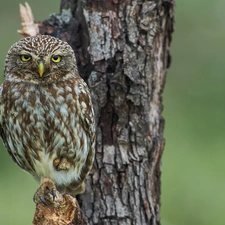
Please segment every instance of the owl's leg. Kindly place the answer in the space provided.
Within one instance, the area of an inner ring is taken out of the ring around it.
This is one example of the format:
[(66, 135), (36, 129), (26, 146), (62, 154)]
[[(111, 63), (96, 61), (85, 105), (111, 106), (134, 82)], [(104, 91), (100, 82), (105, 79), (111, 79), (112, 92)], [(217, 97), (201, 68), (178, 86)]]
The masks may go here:
[(48, 178), (44, 178), (41, 182), (41, 184), (37, 191), (36, 192), (34, 196), (34, 202), (36, 203), (41, 202), (46, 205), (52, 204), (55, 200), (57, 196), (56, 195), (56, 189), (55, 185), (52, 180)]

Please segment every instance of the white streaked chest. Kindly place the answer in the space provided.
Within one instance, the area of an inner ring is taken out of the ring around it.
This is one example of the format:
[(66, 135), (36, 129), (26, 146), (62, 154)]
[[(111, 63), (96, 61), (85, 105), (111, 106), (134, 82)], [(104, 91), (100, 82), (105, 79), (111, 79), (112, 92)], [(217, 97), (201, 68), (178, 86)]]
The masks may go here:
[(29, 152), (31, 159), (37, 158), (37, 152), (45, 152), (48, 154), (54, 151), (57, 154), (58, 149), (66, 148), (73, 149), (71, 142), (75, 135), (74, 132), (74, 127), (79, 126), (77, 122), (79, 120), (76, 111), (76, 99), (74, 99), (72, 93), (73, 89), (69, 87), (62, 88), (55, 85), (47, 86), (41, 88), (36, 86), (29, 85), (22, 87), (17, 85), (13, 85), (9, 93), (5, 97), (6, 100), (4, 105), (3, 114), (5, 126), (5, 130), (9, 146), (12, 154), (17, 154), (24, 156), (24, 152)]

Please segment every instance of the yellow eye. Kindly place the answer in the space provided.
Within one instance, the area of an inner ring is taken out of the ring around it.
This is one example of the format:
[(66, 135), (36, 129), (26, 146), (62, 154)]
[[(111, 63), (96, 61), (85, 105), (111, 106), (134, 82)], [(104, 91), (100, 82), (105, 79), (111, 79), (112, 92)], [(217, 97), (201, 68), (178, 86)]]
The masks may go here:
[(31, 56), (29, 55), (21, 55), (20, 57), (23, 62), (27, 62), (27, 61), (31, 60)]
[(53, 55), (55, 56), (52, 56), (51, 60), (53, 60), (51, 61), (57, 63), (61, 61), (61, 56), (57, 55)]

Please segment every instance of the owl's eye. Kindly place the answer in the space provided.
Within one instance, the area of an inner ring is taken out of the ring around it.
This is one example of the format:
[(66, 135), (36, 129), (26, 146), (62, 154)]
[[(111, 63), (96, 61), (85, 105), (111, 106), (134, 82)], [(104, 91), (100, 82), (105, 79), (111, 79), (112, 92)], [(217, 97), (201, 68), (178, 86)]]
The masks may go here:
[(29, 55), (21, 55), (20, 57), (23, 62), (27, 62), (27, 61), (31, 60), (31, 56)]
[(53, 55), (55, 56), (52, 56), (51, 60), (53, 60), (51, 61), (57, 63), (61, 61), (61, 56), (57, 55)]

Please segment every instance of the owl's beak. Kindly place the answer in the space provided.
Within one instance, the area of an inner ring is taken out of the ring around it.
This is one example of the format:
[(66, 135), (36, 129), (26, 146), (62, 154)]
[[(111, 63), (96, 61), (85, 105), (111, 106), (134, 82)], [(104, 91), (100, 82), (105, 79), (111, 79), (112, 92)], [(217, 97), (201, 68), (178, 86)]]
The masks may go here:
[(41, 78), (44, 72), (44, 68), (45, 70), (44, 65), (42, 61), (40, 63), (39, 61), (38, 67), (38, 71)]

